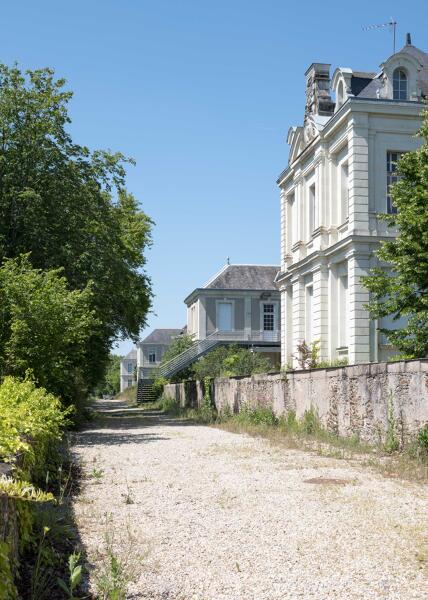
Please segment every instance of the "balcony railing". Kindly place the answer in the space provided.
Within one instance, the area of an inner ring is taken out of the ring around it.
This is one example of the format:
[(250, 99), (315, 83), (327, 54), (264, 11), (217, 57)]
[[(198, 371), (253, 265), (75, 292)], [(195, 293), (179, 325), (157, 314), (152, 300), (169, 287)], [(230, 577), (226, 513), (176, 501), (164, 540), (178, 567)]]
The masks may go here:
[(251, 330), (252, 331), (244, 330), (226, 331), (216, 330), (206, 338), (229, 342), (239, 342), (262, 343), (280, 343), (280, 330), (269, 331)]

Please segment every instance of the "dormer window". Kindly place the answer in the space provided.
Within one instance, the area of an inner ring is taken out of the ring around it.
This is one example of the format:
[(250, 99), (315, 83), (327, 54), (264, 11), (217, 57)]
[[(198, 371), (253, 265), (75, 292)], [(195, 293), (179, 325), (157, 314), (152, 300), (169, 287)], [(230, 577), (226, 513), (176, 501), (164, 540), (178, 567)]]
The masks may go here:
[(393, 100), (408, 100), (408, 80), (406, 72), (400, 68), (396, 68), (393, 73)]

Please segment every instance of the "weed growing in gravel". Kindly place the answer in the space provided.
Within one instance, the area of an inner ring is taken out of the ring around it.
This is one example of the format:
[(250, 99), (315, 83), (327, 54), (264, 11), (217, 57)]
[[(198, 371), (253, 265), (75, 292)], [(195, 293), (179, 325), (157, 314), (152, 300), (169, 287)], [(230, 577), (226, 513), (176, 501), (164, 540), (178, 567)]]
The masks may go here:
[(101, 469), (97, 469), (95, 466), (89, 474), (89, 478), (90, 477), (94, 479), (98, 482), (101, 480), (104, 475), (104, 471)]
[(136, 573), (136, 568), (141, 565), (141, 558), (136, 557), (134, 548), (135, 542), (135, 536), (131, 533), (129, 522), (126, 523), (124, 528), (120, 528), (120, 539), (115, 541), (114, 528), (111, 515), (106, 515), (105, 546), (104, 560), (96, 577), (96, 583), (99, 600), (126, 600), (126, 592), (128, 584), (133, 580)]
[(97, 583), (98, 591), (102, 600), (126, 600), (126, 591), (128, 580), (126, 576), (123, 564), (116, 554), (111, 550), (109, 550), (107, 556), (107, 564), (105, 570), (99, 577)]

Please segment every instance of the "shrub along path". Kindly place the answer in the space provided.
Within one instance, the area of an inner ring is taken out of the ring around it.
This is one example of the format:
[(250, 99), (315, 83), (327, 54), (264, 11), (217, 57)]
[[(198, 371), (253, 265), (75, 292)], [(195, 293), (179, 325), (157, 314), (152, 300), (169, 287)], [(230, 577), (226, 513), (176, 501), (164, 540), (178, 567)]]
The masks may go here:
[(160, 600), (277, 600), (301, 598), (323, 600), (346, 599), (426, 599), (428, 576), (427, 521), (428, 491), (426, 486), (387, 478), (355, 463), (300, 451), (274, 447), (267, 441), (182, 421), (158, 413), (128, 408), (116, 400), (101, 404), (102, 420), (80, 434), (74, 452), (83, 462), (86, 478), (74, 508), (80, 534), (91, 565), (90, 587), (104, 597), (108, 588), (128, 586), (126, 598)]

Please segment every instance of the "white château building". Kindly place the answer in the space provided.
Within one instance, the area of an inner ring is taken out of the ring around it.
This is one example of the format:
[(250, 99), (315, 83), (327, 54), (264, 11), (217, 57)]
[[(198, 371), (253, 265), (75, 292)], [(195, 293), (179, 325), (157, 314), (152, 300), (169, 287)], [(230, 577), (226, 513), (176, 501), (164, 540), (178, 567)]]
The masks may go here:
[(377, 215), (395, 210), (388, 193), (388, 186), (396, 179), (395, 164), (401, 154), (417, 148), (422, 141), (414, 137), (420, 126), (424, 98), (428, 96), (428, 55), (412, 45), (408, 33), (405, 47), (385, 60), (377, 73), (358, 72), (348, 68), (337, 68), (330, 79), (330, 64), (313, 63), (306, 72), (306, 106), (303, 126), (290, 128), (287, 141), (290, 145), (289, 163), (278, 179), (281, 195), (281, 269), (276, 278), (281, 294), (282, 325), (281, 338), (283, 365), (294, 363), (298, 343), (320, 340), (321, 359), (329, 360), (346, 357), (351, 364), (383, 360), (393, 351), (377, 328), (392, 326), (389, 320), (371, 321), (365, 306), (369, 300), (369, 294), (359, 281), (376, 263), (374, 252), (381, 241), (394, 234)]

